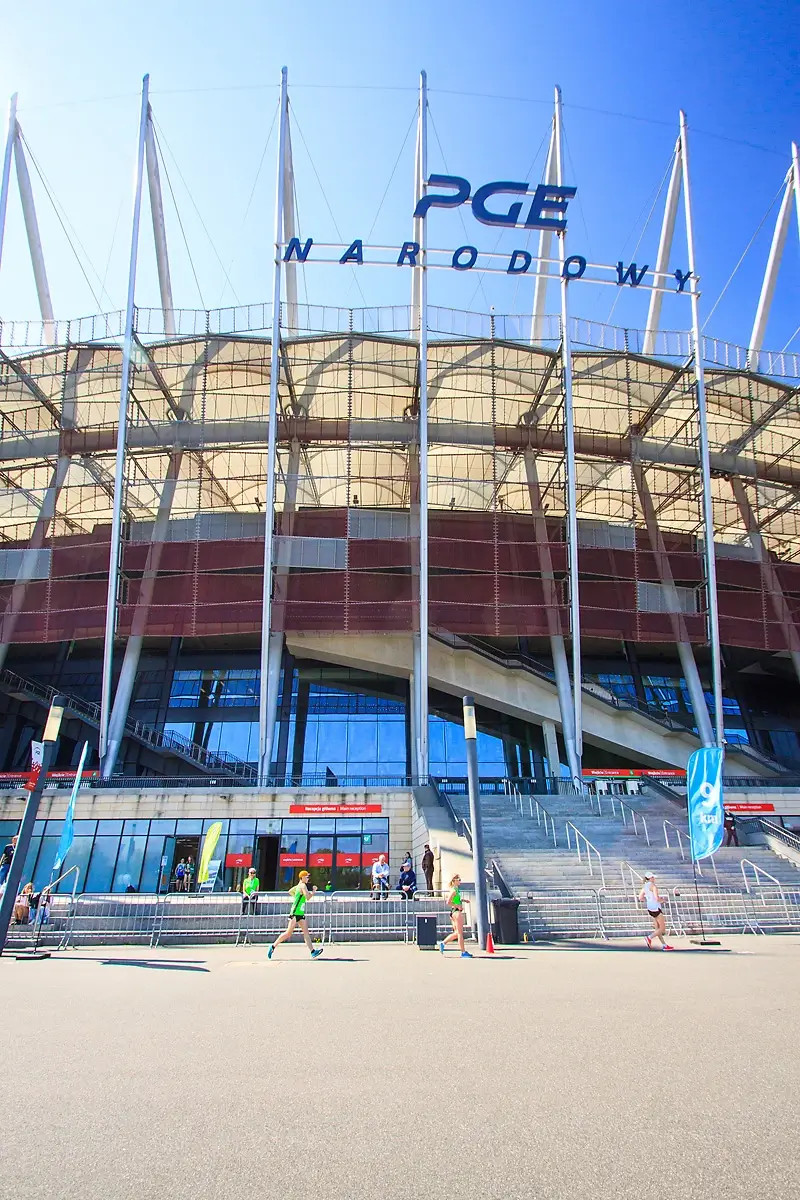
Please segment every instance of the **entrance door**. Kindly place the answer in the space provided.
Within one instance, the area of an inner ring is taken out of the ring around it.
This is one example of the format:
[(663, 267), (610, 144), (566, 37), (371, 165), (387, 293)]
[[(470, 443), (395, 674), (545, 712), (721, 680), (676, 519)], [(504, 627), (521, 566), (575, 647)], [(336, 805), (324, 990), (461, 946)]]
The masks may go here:
[(280, 844), (280, 837), (276, 835), (260, 835), (257, 839), (255, 863), (262, 891), (272, 891), (278, 889), (278, 868)]
[(191, 881), (192, 888), (196, 888), (197, 884), (196, 877), (200, 842), (200, 838), (196, 836), (187, 836), (175, 838), (175, 848), (170, 871), (169, 886), (169, 891), (188, 890), (189, 884), (185, 875), (181, 887), (175, 876), (176, 868), (182, 859), (185, 864), (190, 857), (194, 865), (194, 875)]

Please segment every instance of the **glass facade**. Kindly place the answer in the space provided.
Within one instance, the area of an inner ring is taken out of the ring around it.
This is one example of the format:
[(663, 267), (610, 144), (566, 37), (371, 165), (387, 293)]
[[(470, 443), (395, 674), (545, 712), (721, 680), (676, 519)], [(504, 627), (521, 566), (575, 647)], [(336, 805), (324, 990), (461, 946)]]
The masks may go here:
[[(257, 818), (222, 820), (223, 831), (212, 858), (220, 864), (215, 891), (238, 891), (249, 865), (255, 867), (263, 890), (286, 890), (296, 882), (300, 869), (309, 869), (312, 883), (321, 890), (369, 888), (372, 864), (380, 853), (389, 853), (389, 822), (387, 817), (323, 817)], [(203, 836), (215, 819), (202, 820), (75, 821), (75, 839), (61, 870), (62, 875), (76, 865), (80, 868), (78, 891), (95, 893), (166, 892), (179, 890), (175, 871), (181, 859), (199, 859)], [(31, 847), (23, 873), (23, 883), (32, 880), (37, 891), (49, 883), (63, 825), (62, 821), (36, 821)], [(18, 822), (0, 821), (0, 839), (4, 843), (18, 831)], [(68, 877), (55, 890), (71, 893), (75, 879)]]

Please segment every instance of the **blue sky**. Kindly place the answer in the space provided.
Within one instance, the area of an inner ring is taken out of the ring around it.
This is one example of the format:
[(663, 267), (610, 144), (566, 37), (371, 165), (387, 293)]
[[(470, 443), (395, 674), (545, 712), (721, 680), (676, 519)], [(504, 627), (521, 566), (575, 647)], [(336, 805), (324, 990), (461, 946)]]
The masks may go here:
[[(670, 4), (563, 0), (558, 6), (518, 0), (493, 6), (471, 0), (278, 4), (266, 0), (101, 2), (78, 0), (69, 5), (45, 3), (6, 7), (0, 44), (0, 76), (5, 94), (18, 91), (22, 129), (60, 207), (96, 298), (81, 271), (34, 167), (32, 174), (56, 314), (65, 317), (124, 306), (140, 77), (149, 70), (154, 110), (177, 209), (164, 178), (175, 301), (186, 308), (261, 301), (270, 295), (276, 136), (268, 134), (276, 109), (281, 65), (288, 65), (301, 232), (322, 242), (362, 237), (394, 246), (410, 235), (416, 90), (420, 67), (428, 69), (431, 119), (429, 169), (464, 175), (476, 185), (497, 178), (541, 178), (554, 84), (563, 87), (569, 180), (579, 187), (568, 230), (570, 250), (611, 264), (636, 252), (637, 262), (654, 261), (661, 207), (644, 227), (675, 142), (679, 108), (686, 108), (690, 122), (695, 219), (705, 318), (782, 185), (793, 138), (800, 138), (796, 7), (791, 4), (675, 0)], [(312, 302), (348, 305), (407, 302), (410, 283), (406, 271), (320, 267), (305, 270), (304, 292)], [(707, 328), (718, 337), (747, 342), (774, 221), (774, 206)], [(528, 312), (533, 281), (432, 272), (430, 301), (465, 308)], [(12, 188), (0, 282), (0, 315), (7, 319), (34, 316), (37, 309), (18, 200)], [(800, 250), (794, 217), (765, 344), (781, 349), (800, 322)], [(647, 295), (576, 285), (572, 306), (583, 315), (604, 319), (633, 326), (644, 325)], [(497, 236), (464, 213), (436, 213), (430, 223), (430, 244), (452, 247), (468, 241), (491, 250)], [(154, 259), (145, 209), (137, 303), (158, 304)], [(663, 327), (686, 328), (689, 306), (677, 297), (665, 303)], [(684, 266), (683, 229), (678, 227), (673, 265)], [(524, 233), (503, 233), (501, 249), (525, 244)]]

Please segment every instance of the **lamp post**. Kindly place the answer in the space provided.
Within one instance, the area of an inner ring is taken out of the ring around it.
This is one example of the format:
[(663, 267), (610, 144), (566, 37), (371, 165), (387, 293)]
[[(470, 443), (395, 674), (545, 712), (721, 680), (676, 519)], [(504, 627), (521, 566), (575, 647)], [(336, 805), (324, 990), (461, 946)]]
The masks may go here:
[(48, 772), (54, 758), (64, 711), (65, 702), (63, 696), (55, 695), (52, 701), (41, 743), (41, 756), (34, 755), (34, 765), (28, 787), (30, 792), (19, 833), (12, 863), (6, 880), (5, 889), (0, 906), (0, 954), (4, 950), (9, 926), (31, 842), (33, 830)]
[(479, 947), (485, 950), (488, 925), (488, 918), (482, 824), (480, 809), (479, 778), (476, 740), (477, 736), (474, 698), (470, 695), (464, 695), (463, 703), (464, 734), (465, 734), (473, 860), (474, 869), (477, 937)]

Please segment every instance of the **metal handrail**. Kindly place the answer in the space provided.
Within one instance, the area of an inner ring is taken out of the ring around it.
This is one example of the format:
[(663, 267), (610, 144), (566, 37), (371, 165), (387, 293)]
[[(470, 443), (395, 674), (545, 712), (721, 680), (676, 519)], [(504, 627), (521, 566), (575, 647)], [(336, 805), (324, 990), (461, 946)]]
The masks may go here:
[(594, 874), (592, 863), (592, 852), (597, 858), (602, 887), (606, 888), (602, 857), (599, 851), (578, 828), (572, 821), (566, 821), (565, 826), (568, 850), (573, 850), (572, 837), (574, 836), (575, 848), (579, 862), (582, 862), (581, 847), (581, 841), (586, 846), (585, 854), (590, 875)]
[(646, 819), (643, 814), (619, 797), (612, 794), (608, 797), (611, 804), (613, 815), (616, 815), (616, 807), (618, 804), (623, 822), (623, 826), (627, 828), (626, 812), (631, 814), (634, 833), (635, 836), (640, 836), (637, 823), (640, 822), (643, 828), (646, 844), (650, 847), (650, 842)]
[[(681, 854), (682, 861), (686, 862), (685, 852), (683, 844), (684, 839), (689, 842), (690, 852), (690, 861), (693, 861), (698, 874), (702, 877), (703, 873), (699, 860), (694, 860), (691, 850), (692, 841), (691, 836), (687, 831), (682, 830), (674, 823), (668, 820), (663, 820), (663, 828), (666, 848), (671, 850), (668, 831), (668, 827), (673, 829), (677, 835), (678, 847)], [(716, 883), (719, 887), (719, 879), (714, 856), (711, 854), (710, 859)]]
[(465, 837), (471, 850), (472, 848), (472, 833), (471, 828), (467, 820), (459, 815), (454, 808), (446, 792), (444, 792), (435, 779), (431, 778), (430, 784), (442, 805), (447, 811), (453, 823), (454, 828), (457, 834)]
[(777, 887), (784, 909), (787, 919), (789, 919), (788, 905), (782, 885), (778, 879), (749, 859), (742, 859), (740, 865), (745, 888), (748, 894), (751, 893), (750, 885), (745, 867), (748, 866), (752, 868), (754, 875), (755, 886), (760, 888), (759, 879), (761, 875)]
[(51, 898), (54, 894), (53, 889), (70, 875), (74, 874), (74, 880), (69, 910), (58, 948), (63, 949), (68, 943), (74, 917), (76, 901), (76, 896), (80, 873), (80, 868), (77, 863), (41, 889), (35, 920), (35, 930), (33, 952), (37, 951), (43, 923), (40, 918), (39, 908), (42, 902), (41, 894), (47, 891)]
[(778, 839), (792, 849), (800, 854), (800, 837), (786, 829), (765, 818), (758, 818), (757, 821), (759, 826), (763, 832)]
[(643, 882), (645, 877), (628, 862), (624, 859), (620, 864), (620, 871), (624, 890), (626, 888), (625, 877), (625, 871), (627, 870), (629, 875), (629, 879), (632, 895), (636, 896), (637, 894), (634, 882), (634, 875), (638, 880)]
[[(523, 796), (519, 788), (509, 779), (504, 779), (504, 790), (518, 808), (520, 816), (524, 816), (525, 801), (527, 801), (529, 816), (536, 819), (539, 829), (544, 823), (545, 837), (552, 836), (553, 844), (557, 848), (557, 837), (555, 821), (551, 813), (539, 802), (538, 798), (529, 793)], [(548, 821), (550, 826), (548, 831)]]

